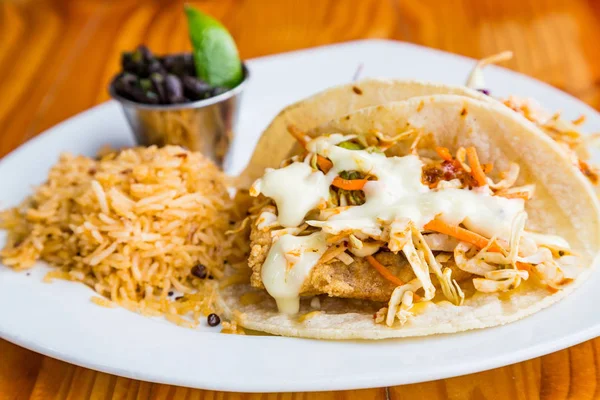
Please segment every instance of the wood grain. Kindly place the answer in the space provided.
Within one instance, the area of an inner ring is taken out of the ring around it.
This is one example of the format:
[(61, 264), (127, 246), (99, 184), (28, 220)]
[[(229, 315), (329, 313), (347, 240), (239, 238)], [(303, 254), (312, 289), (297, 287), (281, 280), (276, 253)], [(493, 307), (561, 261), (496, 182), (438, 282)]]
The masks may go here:
[[(193, 3), (223, 21), (235, 37), (243, 57), (247, 58), (331, 43), (364, 38), (391, 38), (420, 44), (477, 58), (506, 49), (514, 50), (516, 56), (508, 67), (547, 82), (581, 99), (596, 108), (600, 108), (600, 2), (593, 0), (367, 0), (342, 2), (333, 0), (206, 0)], [(106, 87), (109, 78), (118, 70), (119, 53), (143, 41), (158, 53), (189, 50), (181, 1), (103, 0), (5, 0), (0, 3), (0, 155), (5, 155), (28, 139), (57, 123), (108, 98)], [(308, 394), (238, 394), (195, 390), (135, 381), (89, 370), (39, 355), (0, 340), (0, 399), (309, 399), (352, 399), (356, 398), (391, 399), (592, 399), (600, 397), (600, 338), (562, 351), (518, 364), (467, 376), (418, 384), (371, 390)]]

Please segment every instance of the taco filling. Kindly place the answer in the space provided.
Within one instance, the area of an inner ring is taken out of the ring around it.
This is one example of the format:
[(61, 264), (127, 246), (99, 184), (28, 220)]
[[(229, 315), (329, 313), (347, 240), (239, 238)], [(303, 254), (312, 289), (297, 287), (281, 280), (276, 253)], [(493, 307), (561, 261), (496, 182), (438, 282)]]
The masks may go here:
[[(446, 148), (417, 146), (422, 135), (412, 129), (388, 139), (377, 132), (355, 135), (330, 134), (313, 139), (290, 127), (292, 133), (304, 148), (303, 154), (284, 161), (279, 169), (270, 169), (252, 185), (250, 193), (258, 199), (252, 209), (250, 269), (252, 286), (265, 289), (275, 300), (280, 313), (293, 314), (298, 313), (300, 298), (323, 294), (332, 297), (367, 300), (383, 303), (375, 321), (390, 326), (396, 321), (403, 325), (421, 303), (446, 300), (456, 305), (478, 292), (489, 293), (518, 291), (523, 283), (541, 286), (552, 292), (560, 290), (572, 281), (565, 270), (576, 261), (567, 241), (563, 237), (526, 231), (527, 212), (524, 205), (535, 195), (535, 184), (516, 185), (520, 167), (514, 162), (507, 171), (494, 171), (494, 165), (480, 163), (475, 147), (459, 148), (454, 155)], [(385, 153), (397, 143), (408, 139), (414, 142), (406, 154), (397, 156)]]
[[(580, 170), (593, 185), (598, 185), (600, 181), (598, 168), (590, 163), (591, 156), (588, 149), (598, 140), (598, 134), (585, 135), (580, 132), (580, 127), (585, 121), (584, 114), (572, 121), (563, 118), (560, 112), (550, 113), (543, 108), (538, 102), (531, 98), (524, 98), (516, 96), (510, 96), (506, 98), (497, 98), (501, 103), (521, 115), (534, 124), (543, 132), (559, 144), (574, 166)], [(483, 70), (487, 65), (509, 60), (513, 55), (511, 51), (505, 51), (479, 60), (471, 72), (465, 85), (469, 88), (477, 90), (490, 96), (490, 91), (486, 88)]]

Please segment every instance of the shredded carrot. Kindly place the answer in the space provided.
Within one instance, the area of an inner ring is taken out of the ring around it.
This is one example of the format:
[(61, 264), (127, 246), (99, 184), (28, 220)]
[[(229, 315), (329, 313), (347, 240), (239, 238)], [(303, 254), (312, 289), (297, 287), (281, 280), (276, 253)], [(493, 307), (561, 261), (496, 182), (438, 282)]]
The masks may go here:
[[(481, 249), (487, 246), (490, 240), (476, 233), (460, 227), (450, 225), (438, 220), (432, 220), (425, 225), (424, 228), (430, 230), (445, 234), (471, 244)], [(489, 248), (490, 251), (494, 252), (498, 252), (502, 249), (494, 242)]]
[(339, 176), (334, 178), (332, 185), (341, 189), (346, 190), (362, 190), (362, 189), (368, 180), (366, 179), (357, 179), (351, 180), (343, 179)]
[(465, 159), (466, 155), (466, 151), (464, 147), (461, 147), (457, 149), (456, 154), (456, 158), (463, 170), (469, 173), (471, 173), (471, 168), (466, 164)]
[(482, 165), (483, 172), (486, 174), (489, 174), (493, 169), (493, 163), (487, 163)]
[(373, 267), (386, 279), (398, 286), (404, 285), (404, 282), (390, 272), (388, 268), (387, 268), (376, 260), (373, 256), (369, 255), (366, 258), (370, 265)]
[(302, 147), (306, 148), (307, 142), (307, 138), (306, 134), (299, 129), (294, 125), (288, 125), (287, 129), (290, 134), (302, 145)]
[(329, 170), (333, 167), (333, 163), (328, 159), (320, 155), (317, 155), (317, 164), (318, 166), (325, 174), (329, 172)]
[(451, 161), (453, 160), (452, 156), (450, 152), (447, 148), (443, 147), (436, 147), (435, 150), (439, 157), (446, 161)]
[(581, 171), (594, 185), (598, 183), (599, 177), (597, 173), (591, 169), (589, 165), (584, 161), (583, 160), (579, 160), (578, 165), (579, 163), (579, 168)]
[(559, 291), (555, 288), (548, 285), (546, 286), (548, 287), (546, 287), (549, 292), (553, 294)]
[(496, 195), (510, 199), (518, 199), (529, 200), (530, 198), (531, 193), (529, 192), (520, 192), (506, 193), (498, 192), (500, 193), (496, 193)]
[(564, 278), (558, 283), (561, 285), (565, 285), (570, 283), (574, 281), (574, 279), (570, 278)]
[(529, 272), (531, 269), (530, 265), (522, 262), (516, 262), (516, 265), (517, 269), (527, 271)]
[(486, 176), (479, 161), (478, 156), (474, 147), (470, 147), (466, 149), (467, 154), (467, 158), (469, 162), (470, 166), (472, 170), (471, 174), (476, 181), (479, 186), (484, 186), (486, 183)]
[(326, 263), (332, 260), (338, 255), (346, 251), (347, 247), (346, 243), (342, 243), (340, 244), (334, 245), (329, 247), (322, 255), (319, 259), (317, 263)]
[(585, 122), (586, 118), (586, 116), (585, 115), (581, 115), (576, 119), (571, 122), (575, 125), (579, 125)]

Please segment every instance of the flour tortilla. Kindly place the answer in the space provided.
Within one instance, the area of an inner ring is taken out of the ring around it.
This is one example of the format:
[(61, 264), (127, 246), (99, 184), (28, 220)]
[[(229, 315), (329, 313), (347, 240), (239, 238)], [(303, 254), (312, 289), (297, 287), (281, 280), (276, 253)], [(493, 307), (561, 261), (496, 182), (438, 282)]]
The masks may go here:
[(440, 94), (455, 94), (477, 99), (486, 102), (498, 103), (496, 100), (477, 91), (461, 86), (444, 85), (428, 82), (409, 80), (381, 79), (367, 79), (334, 87), (318, 93), (291, 105), (281, 111), (262, 134), (248, 165), (238, 178), (238, 187), (248, 187), (264, 173), (265, 168), (278, 168), (281, 160), (285, 159), (297, 143), (287, 130), (288, 125), (293, 125), (302, 131), (309, 131), (327, 122), (363, 108), (407, 99), (420, 96)]
[[(527, 228), (532, 231), (557, 234), (567, 239), (579, 257), (579, 265), (569, 272), (574, 282), (555, 294), (526, 282), (511, 295), (477, 293), (460, 306), (455, 306), (446, 301), (432, 304), (414, 316), (402, 327), (399, 323), (392, 327), (374, 323), (373, 314), (379, 306), (365, 302), (321, 297), (321, 312), (310, 315), (301, 322), (299, 318), (278, 313), (274, 302), (265, 292), (243, 285), (226, 287), (223, 292), (225, 315), (247, 328), (280, 335), (327, 339), (379, 339), (448, 333), (500, 325), (518, 320), (552, 304), (569, 294), (584, 281), (591, 272), (600, 246), (600, 207), (591, 185), (563, 153), (557, 144), (524, 118), (508, 109), (497, 104), (455, 95), (439, 95), (414, 98), (404, 101), (363, 109), (326, 124), (313, 131), (312, 135), (335, 133), (353, 134), (375, 129), (390, 136), (409, 127), (420, 129), (426, 133), (426, 139), (448, 148), (454, 153), (459, 146), (475, 146), (482, 163), (493, 163), (496, 170), (507, 170), (510, 162), (516, 162), (522, 167), (518, 184), (536, 183), (535, 197), (526, 204), (529, 217)], [(263, 301), (248, 305), (244, 293), (255, 292)], [(314, 311), (305, 298), (302, 302), (300, 315)]]

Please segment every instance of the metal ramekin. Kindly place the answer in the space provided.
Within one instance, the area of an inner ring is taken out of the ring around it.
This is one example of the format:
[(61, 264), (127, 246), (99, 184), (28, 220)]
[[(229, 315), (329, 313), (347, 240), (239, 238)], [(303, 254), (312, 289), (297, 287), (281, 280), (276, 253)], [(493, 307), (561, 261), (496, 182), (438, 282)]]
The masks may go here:
[(139, 144), (145, 146), (155, 145), (162, 146), (171, 144), (185, 147), (193, 151), (198, 151), (213, 160), (218, 166), (223, 167), (223, 163), (230, 148), (237, 126), (240, 104), (242, 94), (250, 75), (247, 66), (243, 64), (244, 79), (238, 86), (222, 94), (206, 99), (187, 103), (168, 105), (154, 105), (139, 103), (125, 98), (117, 94), (114, 88), (114, 80), (110, 82), (109, 91), (111, 97), (120, 103), (127, 119)]

